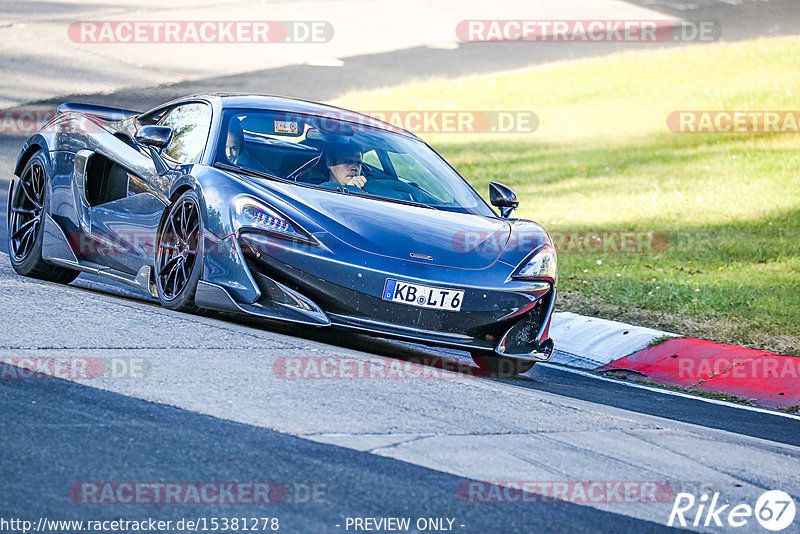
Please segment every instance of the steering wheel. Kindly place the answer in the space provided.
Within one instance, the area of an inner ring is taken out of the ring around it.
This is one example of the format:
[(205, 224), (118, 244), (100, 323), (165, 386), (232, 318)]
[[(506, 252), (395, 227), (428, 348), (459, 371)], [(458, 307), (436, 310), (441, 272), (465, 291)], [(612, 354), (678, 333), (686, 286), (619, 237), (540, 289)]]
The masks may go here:
[(421, 202), (415, 197), (415, 193), (419, 193), (419, 190), (398, 180), (374, 179), (368, 179), (363, 188), (366, 192), (374, 195), (401, 200), (415, 202)]

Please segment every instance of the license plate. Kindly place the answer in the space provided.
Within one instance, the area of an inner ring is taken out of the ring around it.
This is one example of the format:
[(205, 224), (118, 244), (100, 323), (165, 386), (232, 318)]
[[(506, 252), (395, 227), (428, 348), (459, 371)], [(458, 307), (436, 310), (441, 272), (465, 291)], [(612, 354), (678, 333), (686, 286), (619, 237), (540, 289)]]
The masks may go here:
[(385, 285), (383, 293), (383, 300), (398, 302), (419, 307), (451, 311), (459, 311), (463, 300), (464, 291), (460, 290), (440, 288), (411, 283), (393, 279), (387, 279)]

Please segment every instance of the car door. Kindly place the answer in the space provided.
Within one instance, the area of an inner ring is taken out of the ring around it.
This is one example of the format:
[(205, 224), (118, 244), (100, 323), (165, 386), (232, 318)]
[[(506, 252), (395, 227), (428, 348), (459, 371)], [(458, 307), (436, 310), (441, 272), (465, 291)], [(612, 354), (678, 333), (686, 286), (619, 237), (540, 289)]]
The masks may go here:
[[(89, 165), (103, 165), (96, 168), (87, 167), (86, 175), (90, 217), (92, 237), (105, 247), (101, 263), (134, 275), (144, 266), (153, 265), (157, 229), (164, 209), (169, 203), (168, 194), (174, 174), (159, 176), (149, 156), (137, 146), (132, 146), (130, 151), (119, 150), (114, 157), (97, 159)], [(198, 162), (206, 145), (211, 122), (211, 106), (200, 101), (176, 105), (164, 111), (160, 116), (148, 117), (150, 123), (156, 118), (158, 124), (171, 127), (173, 131), (172, 143), (162, 150), (162, 155), (173, 168)], [(94, 171), (94, 187), (89, 187), (92, 178), (91, 171)]]

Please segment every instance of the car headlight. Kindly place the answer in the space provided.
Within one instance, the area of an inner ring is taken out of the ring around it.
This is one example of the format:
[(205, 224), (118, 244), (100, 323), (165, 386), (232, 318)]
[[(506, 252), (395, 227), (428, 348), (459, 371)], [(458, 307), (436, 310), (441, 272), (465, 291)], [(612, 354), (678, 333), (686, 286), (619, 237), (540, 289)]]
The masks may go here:
[(239, 196), (234, 201), (234, 230), (242, 229), (262, 231), (292, 240), (315, 243), (314, 239), (306, 232), (283, 215), (256, 199), (248, 196)]
[(525, 279), (532, 279), (545, 278), (549, 279), (554, 283), (556, 282), (557, 272), (556, 251), (552, 248), (546, 245), (536, 254), (516, 271), (512, 278)]

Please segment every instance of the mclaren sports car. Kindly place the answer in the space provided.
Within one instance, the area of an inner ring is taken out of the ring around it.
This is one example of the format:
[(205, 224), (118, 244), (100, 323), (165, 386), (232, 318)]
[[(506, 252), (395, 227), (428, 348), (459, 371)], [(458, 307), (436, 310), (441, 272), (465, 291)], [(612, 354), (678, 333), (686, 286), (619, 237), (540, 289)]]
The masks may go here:
[(82, 272), (103, 276), (150, 293), (169, 309), (194, 313), (217, 310), (288, 323), (355, 332), (468, 351), (485, 368), (521, 373), (552, 355), (553, 343), (548, 334), (557, 285), (556, 253), (547, 231), (535, 222), (510, 217), (520, 200), (511, 188), (490, 182), (487, 203), (438, 153), (412, 133), (361, 114), (326, 105), (281, 97), (239, 94), (204, 94), (181, 98), (145, 112), (88, 104), (62, 103), (54, 117), (26, 142), (20, 153), (8, 195), (9, 254), (14, 269), (22, 275), (68, 284)]

